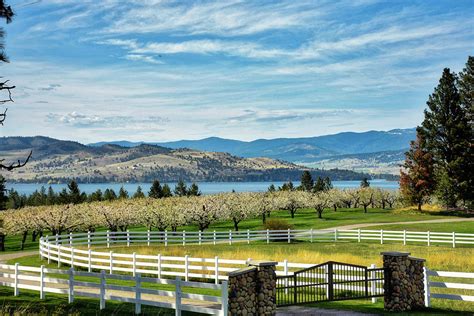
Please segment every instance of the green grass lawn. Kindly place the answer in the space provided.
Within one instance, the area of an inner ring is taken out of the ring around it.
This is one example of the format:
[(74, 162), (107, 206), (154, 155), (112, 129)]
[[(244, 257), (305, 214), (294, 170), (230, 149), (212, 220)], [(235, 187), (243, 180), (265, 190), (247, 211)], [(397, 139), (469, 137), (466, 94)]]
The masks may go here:
[(469, 222), (455, 222), (420, 224), (399, 224), (383, 225), (371, 227), (366, 229), (373, 229), (396, 230), (402, 230), (406, 229), (408, 231), (423, 231), (442, 232), (446, 232), (469, 233), (474, 234), (474, 220)]

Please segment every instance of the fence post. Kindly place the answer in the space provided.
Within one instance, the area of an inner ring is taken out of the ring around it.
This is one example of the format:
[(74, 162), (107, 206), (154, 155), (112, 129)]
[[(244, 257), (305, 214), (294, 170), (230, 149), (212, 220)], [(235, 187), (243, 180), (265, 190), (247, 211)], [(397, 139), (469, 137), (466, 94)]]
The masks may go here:
[(216, 232), (214, 229), (213, 234), (213, 244), (216, 245)]
[(327, 268), (328, 266), (328, 298), (329, 300), (333, 300), (334, 296), (333, 288), (334, 284), (333, 279), (333, 263), (328, 263)]
[(227, 316), (228, 314), (228, 283), (227, 281), (223, 281), (221, 285), (221, 292), (222, 306), (221, 315), (223, 316)]
[(452, 247), (455, 248), (456, 246), (456, 233), (454, 232), (452, 232)]
[(199, 241), (198, 242), (200, 246), (202, 243), (202, 232), (200, 229), (198, 235)]
[(73, 241), (73, 237), (72, 232), (69, 232), (69, 245), (72, 246)]
[(175, 299), (176, 299), (175, 303), (176, 305), (175, 316), (181, 316), (181, 279), (178, 277), (176, 277), (176, 281), (175, 285), (176, 289), (175, 290)]
[(50, 245), (49, 238), (47, 238), (48, 242), (47, 250), (48, 254), (48, 256), (47, 261), (49, 265), (51, 261), (51, 250)]
[(19, 278), (18, 276), (19, 272), (19, 263), (15, 263), (14, 272), (15, 273), (14, 278), (14, 296), (18, 296), (19, 294), (18, 282)]
[(136, 274), (136, 252), (133, 252), (132, 255), (132, 274), (135, 278)]
[(326, 284), (326, 289), (325, 287), (326, 293), (326, 297), (329, 301), (329, 286), (330, 288), (329, 279), (329, 267), (330, 263), (327, 263), (325, 267), (325, 280), (324, 280)]
[(269, 230), (268, 228), (266, 234), (267, 244), (269, 244), (269, 239), (270, 241), (269, 234)]
[(168, 234), (166, 229), (165, 232), (165, 248), (168, 244)]
[(291, 230), (292, 229), (288, 228), (288, 232), (287, 236), (288, 238), (288, 243), (291, 243)]
[(403, 245), (406, 245), (406, 230), (404, 230), (403, 233)]
[(185, 280), (186, 282), (189, 281), (189, 256), (187, 255), (185, 255)]
[(107, 248), (111, 247), (110, 246), (110, 234), (109, 230), (107, 230), (106, 235)]
[(100, 310), (106, 309), (105, 308), (105, 272), (104, 270), (101, 270), (100, 283)]
[(135, 290), (135, 314), (141, 314), (141, 276), (139, 272), (135, 277), (135, 283), (136, 281)]
[(74, 302), (74, 272), (73, 268), (69, 268), (71, 269), (68, 269), (69, 279), (68, 301), (69, 305), (70, 304)]
[(233, 231), (229, 230), (229, 245), (232, 245), (232, 232)]
[(61, 265), (61, 245), (58, 245), (58, 249), (57, 250), (58, 254), (58, 258), (57, 267), (59, 268)]
[(358, 229), (358, 236), (357, 234), (358, 239), (358, 243), (362, 242), (361, 241), (361, 231), (362, 230)]
[(157, 266), (158, 270), (158, 278), (161, 278), (161, 263), (162, 259), (161, 258), (161, 254), (158, 254), (158, 268)]
[(430, 238), (430, 231), (428, 231), (427, 234), (427, 245), (430, 246), (430, 241), (431, 243)]
[(89, 249), (88, 252), (88, 272), (91, 272), (92, 270), (92, 262), (91, 253), (91, 249)]
[(44, 298), (44, 265), (41, 265), (40, 270), (40, 299), (43, 300)]
[(91, 233), (89, 230), (87, 233), (87, 241), (88, 249), (92, 248), (91, 247)]
[[(371, 284), (371, 294), (372, 296), (377, 294), (376, 291), (377, 287), (375, 286), (377, 285), (375, 280), (376, 278), (376, 272), (373, 270), (371, 272), (370, 278), (372, 279)], [(372, 297), (371, 301), (373, 302), (371, 303), (375, 303), (377, 302), (377, 298), (376, 297)], [(370, 269), (374, 269), (376, 268), (376, 265), (375, 264), (371, 264), (370, 267)]]
[(150, 230), (147, 230), (147, 246), (150, 246)]
[(127, 243), (127, 247), (131, 246), (130, 245), (130, 234), (128, 228), (126, 233)]
[(251, 230), (247, 229), (247, 244), (251, 243), (250, 242), (250, 231)]
[(311, 228), (310, 233), (310, 241), (312, 244), (313, 240), (313, 228)]
[(185, 230), (183, 230), (182, 239), (182, 245), (185, 246), (186, 244), (186, 235)]
[(110, 251), (109, 254), (109, 273), (112, 274), (113, 272), (113, 251)]
[(334, 231), (334, 241), (336, 242), (338, 239), (338, 231), (336, 228)]
[[(288, 276), (288, 261), (286, 258), (284, 261), (284, 275), (287, 276)], [(285, 278), (285, 293), (287, 296), (288, 292), (288, 278)]]
[(383, 238), (384, 234), (382, 233), (384, 233), (382, 228), (380, 231), (380, 244), (383, 244)]
[(74, 248), (69, 248), (71, 249), (70, 252), (71, 257), (70, 258), (70, 264), (71, 268), (74, 268)]
[(55, 239), (55, 244), (58, 245), (59, 243), (59, 237), (57, 233), (56, 232)]
[(429, 307), (430, 305), (430, 286), (429, 275), (429, 271), (427, 267), (423, 267), (424, 281), (424, 285), (425, 303), (425, 307)]
[(214, 277), (215, 279), (215, 284), (219, 284), (219, 260), (218, 256), (215, 256), (215, 265), (214, 263), (215, 273), (214, 271), (215, 275)]

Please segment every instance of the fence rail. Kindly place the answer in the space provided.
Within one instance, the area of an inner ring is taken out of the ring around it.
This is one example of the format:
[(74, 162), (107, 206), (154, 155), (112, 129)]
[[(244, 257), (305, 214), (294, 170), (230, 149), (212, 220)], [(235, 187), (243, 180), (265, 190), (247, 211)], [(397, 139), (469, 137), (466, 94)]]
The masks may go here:
[(85, 245), (89, 248), (98, 245), (109, 247), (119, 244), (125, 244), (129, 246), (133, 244), (158, 244), (166, 246), (179, 244), (184, 246), (188, 244), (219, 244), (226, 243), (230, 245), (237, 242), (267, 242), (286, 242), (290, 243), (296, 241), (323, 242), (354, 241), (361, 242), (366, 241), (379, 242), (383, 244), (387, 242), (400, 242), (405, 245), (409, 243), (423, 244), (429, 246), (436, 244), (442, 244), (454, 247), (458, 245), (474, 245), (474, 234), (450, 232), (432, 232), (428, 231), (422, 232), (413, 231), (373, 230), (341, 230), (335, 229), (327, 230), (293, 230), (289, 230), (229, 231), (215, 231), (209, 232), (195, 231), (189, 232), (185, 231), (179, 232), (157, 231), (121, 231), (117, 232), (107, 231), (80, 233), (71, 233), (46, 237), (47, 241), (62, 245), (69, 244), (70, 246)]
[[(474, 273), (457, 272), (447, 271), (436, 271), (425, 268), (424, 274), (425, 294), (425, 306), (430, 307), (432, 298), (441, 299), (457, 300), (461, 301), (474, 302)], [(450, 289), (442, 293), (432, 293), (432, 289)], [(472, 283), (458, 283), (466, 279), (472, 281)], [(458, 290), (463, 290), (471, 295), (460, 294)], [(454, 278), (457, 282), (449, 282)], [(448, 281), (444, 280), (448, 277)], [(433, 278), (437, 279), (434, 282)], [(458, 279), (462, 280), (457, 281)]]
[[(41, 299), (45, 299), (45, 293), (67, 294), (69, 303), (73, 303), (76, 296), (95, 298), (99, 299), (100, 310), (104, 309), (107, 300), (131, 303), (135, 304), (135, 313), (140, 315), (142, 305), (146, 305), (158, 307), (175, 309), (177, 315), (181, 315), (181, 311), (190, 311), (206, 314), (226, 316), (228, 312), (227, 299), (228, 288), (226, 280), (219, 284), (215, 284), (200, 282), (192, 282), (182, 281), (180, 277), (173, 279), (164, 279), (144, 277), (139, 273), (133, 276), (128, 275), (106, 274), (103, 270), (99, 273), (93, 272), (75, 271), (72, 267), (68, 270), (54, 269), (48, 269), (43, 266), (39, 267), (20, 266), (19, 264), (7, 265), (1, 264), (0, 269), (0, 285), (14, 288), (14, 296), (19, 296), (20, 289), (38, 291)], [(220, 291), (218, 296), (183, 292), (182, 287)], [(107, 284), (107, 280), (114, 280), (127, 281), (128, 285)], [(158, 285), (174, 286), (174, 291), (152, 288)], [(79, 277), (87, 277), (86, 282)]]

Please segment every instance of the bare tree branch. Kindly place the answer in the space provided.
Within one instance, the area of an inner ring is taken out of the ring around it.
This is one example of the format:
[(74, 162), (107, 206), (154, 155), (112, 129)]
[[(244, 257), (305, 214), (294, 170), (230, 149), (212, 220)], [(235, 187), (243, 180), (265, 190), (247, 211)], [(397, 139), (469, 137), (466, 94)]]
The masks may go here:
[(8, 165), (3, 164), (4, 159), (1, 159), (0, 162), (0, 170), (3, 169), (10, 171), (11, 171), (14, 169), (20, 168), (26, 165), (30, 159), (32, 155), (32, 151), (30, 151), (29, 155), (23, 163), (19, 160), (18, 159), (17, 163), (12, 163)]

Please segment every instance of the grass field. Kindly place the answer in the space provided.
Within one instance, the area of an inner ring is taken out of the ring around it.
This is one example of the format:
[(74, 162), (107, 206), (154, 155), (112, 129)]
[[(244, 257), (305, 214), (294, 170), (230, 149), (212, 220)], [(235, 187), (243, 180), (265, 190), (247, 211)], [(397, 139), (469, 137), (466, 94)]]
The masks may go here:
[(423, 231), (442, 232), (446, 232), (469, 233), (474, 234), (474, 221), (467, 222), (449, 222), (443, 223), (405, 224), (394, 224), (375, 226), (368, 228), (369, 229), (399, 230), (418, 231)]

